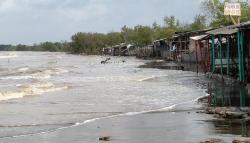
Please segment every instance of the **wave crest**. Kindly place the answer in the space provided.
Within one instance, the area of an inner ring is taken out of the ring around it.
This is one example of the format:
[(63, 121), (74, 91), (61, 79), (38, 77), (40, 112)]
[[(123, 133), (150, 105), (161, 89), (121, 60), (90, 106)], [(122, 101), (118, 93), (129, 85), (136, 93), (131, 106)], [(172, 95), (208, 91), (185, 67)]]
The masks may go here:
[(8, 100), (13, 99), (22, 98), (26, 96), (39, 95), (50, 92), (60, 91), (63, 90), (68, 89), (68, 86), (63, 85), (61, 86), (57, 86), (52, 83), (48, 82), (43, 82), (45, 83), (39, 82), (34, 84), (26, 86), (20, 86), (19, 85), (20, 89), (19, 91), (14, 91), (0, 92), (0, 101)]
[(14, 80), (31, 79), (48, 79), (52, 77), (50, 76), (59, 75), (69, 72), (66, 70), (58, 68), (54, 68), (42, 70), (29, 71), (29, 68), (25, 67), (21, 68), (18, 68), (17, 71), (18, 71), (17, 73), (13, 73), (12, 75), (5, 76), (0, 78), (2, 80)]
[(4, 59), (15, 58), (19, 56), (15, 53), (4, 53), (6, 54), (1, 53), (0, 55), (0, 59)]

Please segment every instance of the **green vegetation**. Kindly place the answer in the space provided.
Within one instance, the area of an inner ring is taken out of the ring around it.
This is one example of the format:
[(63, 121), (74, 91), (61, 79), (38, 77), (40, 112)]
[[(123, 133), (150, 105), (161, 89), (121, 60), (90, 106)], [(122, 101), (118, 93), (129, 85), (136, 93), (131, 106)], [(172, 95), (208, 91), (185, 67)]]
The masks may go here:
[(58, 42), (54, 43), (50, 42), (43, 42), (45, 43), (41, 43), (37, 45), (38, 44), (35, 44), (31, 46), (21, 44), (15, 45), (17, 46), (9, 45), (0, 45), (0, 51), (41, 51), (58, 52), (70, 52), (72, 51), (72, 47), (70, 43), (66, 42)]
[[(232, 24), (231, 20), (229, 16), (228, 17), (223, 15), (224, 3), (219, 0), (203, 0), (200, 7), (204, 10), (202, 14), (197, 14), (194, 18), (193, 23), (182, 23), (174, 16), (168, 16), (163, 19), (164, 23), (163, 25), (160, 25), (155, 22), (151, 26), (147, 26), (139, 25), (133, 27), (123, 26), (120, 32), (111, 32), (106, 34), (98, 33), (85, 33), (81, 32), (74, 34), (71, 38), (72, 42), (58, 42), (54, 43), (50, 42), (46, 42), (31, 46), (23, 45), (11, 46), (13, 45), (0, 45), (0, 50), (33, 51), (47, 51), (54, 52), (59, 51), (64, 52), (68, 52), (76, 54), (83, 54), (81, 53), (90, 54), (100, 54), (102, 48), (116, 45), (122, 43), (126, 43), (133, 44), (137, 46), (143, 46), (151, 44), (155, 40), (164, 38), (168, 39), (172, 37), (175, 32), (189, 31), (193, 31), (200, 30), (208, 28), (214, 28), (222, 26), (230, 25)], [(241, 2), (242, 8), (242, 22), (250, 20), (250, 4), (247, 0), (246, 2)]]
[[(204, 10), (204, 15), (209, 18), (207, 19), (210, 24), (209, 25), (216, 28), (217, 27), (231, 25), (233, 24), (230, 17), (228, 16), (224, 16), (224, 2), (223, 2), (220, 0), (204, 0), (201, 5), (203, 10)], [(250, 19), (250, 3), (248, 1), (241, 1), (241, 12), (242, 10), (241, 22), (249, 21)], [(225, 2), (228, 2), (230, 0), (225, 0)]]

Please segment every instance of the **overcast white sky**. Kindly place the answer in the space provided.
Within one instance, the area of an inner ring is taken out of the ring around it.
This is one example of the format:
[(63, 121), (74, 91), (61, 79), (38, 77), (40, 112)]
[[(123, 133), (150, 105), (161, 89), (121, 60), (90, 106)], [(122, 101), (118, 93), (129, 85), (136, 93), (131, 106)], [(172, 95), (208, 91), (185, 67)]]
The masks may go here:
[(187, 22), (192, 21), (194, 16), (200, 11), (200, 0), (0, 0), (0, 44), (16, 44), (20, 43), (25, 44), (29, 44), (38, 43), (46, 41), (56, 41), (69, 40), (74, 33), (79, 32), (102, 32), (119, 31), (121, 27), (125, 25), (132, 26), (139, 24), (146, 25), (150, 25), (155, 21), (161, 25), (163, 22), (163, 17), (166, 16), (174, 15), (182, 21)]

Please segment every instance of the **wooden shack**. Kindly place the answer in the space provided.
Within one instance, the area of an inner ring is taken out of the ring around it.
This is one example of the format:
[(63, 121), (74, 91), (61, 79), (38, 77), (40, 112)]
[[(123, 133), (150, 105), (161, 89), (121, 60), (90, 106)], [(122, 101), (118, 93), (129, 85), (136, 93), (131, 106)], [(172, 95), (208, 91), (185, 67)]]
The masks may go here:
[(121, 52), (120, 49), (120, 45), (116, 45), (112, 47), (111, 48), (111, 56), (120, 56)]
[(128, 44), (128, 45), (124, 43), (121, 43), (121, 44), (106, 48), (102, 48), (104, 49), (102, 51), (104, 55), (119, 56), (135, 56), (136, 51), (136, 47), (134, 45)]
[(195, 61), (196, 57), (192, 55), (192, 52), (190, 56), (190, 52), (195, 51), (193, 50), (195, 47), (195, 42), (191, 41), (193, 40), (189, 38), (191, 37), (200, 36), (206, 34), (204, 33), (208, 31), (211, 29), (207, 29), (205, 30), (195, 31), (177, 32), (175, 34), (169, 43), (170, 48), (172, 52), (172, 56), (171, 54), (173, 60), (181, 62), (188, 63)]
[(189, 46), (189, 41), (190, 33), (188, 32), (177, 32), (173, 37), (170, 42), (170, 44), (172, 55), (171, 55), (172, 60), (178, 61), (182, 61), (182, 57), (184, 54), (188, 54), (189, 50), (188, 44)]
[(139, 58), (145, 58), (143, 59), (151, 58), (155, 57), (154, 48), (154, 46), (152, 45), (147, 45), (149, 46), (140, 47), (136, 48), (136, 57)]
[(195, 63), (196, 65), (196, 71), (199, 72), (199, 69), (203, 71), (204, 73), (209, 72), (210, 68), (210, 51), (209, 44), (208, 40), (207, 40), (209, 36), (206, 34), (202, 35), (200, 35), (192, 37), (190, 37), (189, 54), (189, 62), (191, 63)]
[(172, 38), (169, 43), (170, 52), (170, 56), (172, 60), (178, 62), (187, 70), (201, 72), (199, 71), (206, 72), (210, 69), (207, 68), (209, 64), (208, 62), (209, 60), (209, 55), (207, 54), (209, 49), (208, 47), (209, 45), (206, 40), (208, 34), (205, 33), (210, 30), (212, 29), (204, 29), (206, 30), (195, 31), (177, 32)]
[(250, 56), (249, 50), (250, 36), (249, 38), (250, 30), (250, 22), (246, 22), (239, 25), (233, 25), (220, 28), (216, 29), (206, 32), (209, 36), (210, 51), (211, 61), (211, 70), (210, 68), (211, 73), (216, 73), (233, 77), (237, 79), (241, 82), (249, 82), (249, 67), (250, 69), (249, 60), (249, 54)]
[(112, 50), (111, 47), (105, 47), (107, 48), (103, 48), (102, 51), (102, 55), (111, 55)]
[(168, 43), (167, 39), (161, 39), (153, 41), (153, 56), (157, 58), (166, 59), (170, 59), (171, 53), (170, 47)]
[(128, 44), (127, 47), (127, 55), (130, 56), (135, 56), (136, 54), (136, 49), (137, 47), (131, 44)]
[(119, 56), (128, 56), (128, 49), (126, 44), (123, 43), (119, 45)]

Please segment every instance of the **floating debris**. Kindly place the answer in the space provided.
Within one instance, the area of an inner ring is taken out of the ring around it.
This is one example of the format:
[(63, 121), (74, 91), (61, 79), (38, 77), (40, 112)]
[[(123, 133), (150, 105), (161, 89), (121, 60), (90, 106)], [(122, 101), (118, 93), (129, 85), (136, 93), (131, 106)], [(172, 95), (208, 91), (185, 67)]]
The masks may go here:
[(99, 141), (110, 141), (111, 139), (111, 137), (109, 136), (102, 136), (104, 137), (99, 137)]

